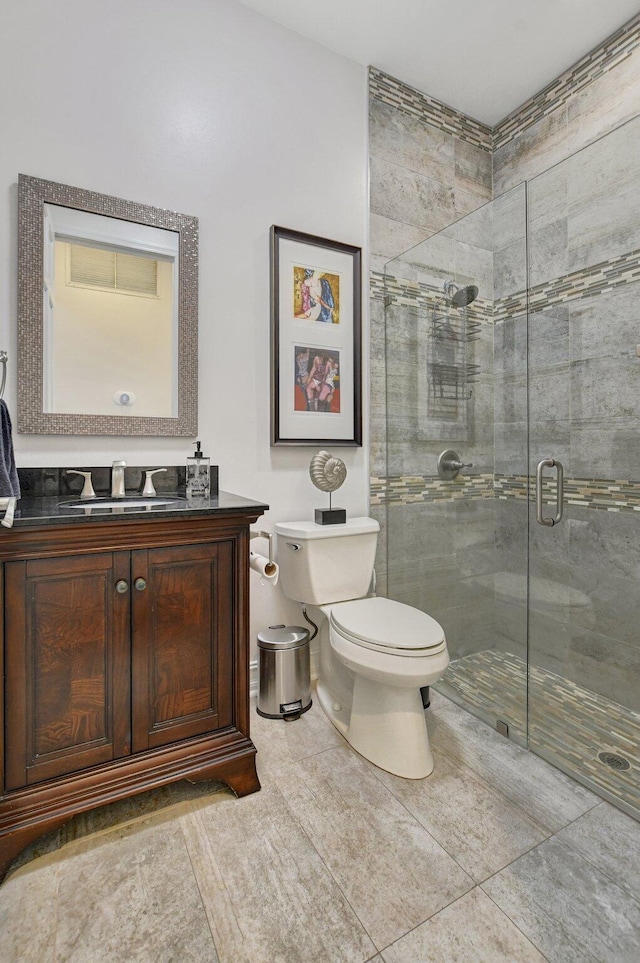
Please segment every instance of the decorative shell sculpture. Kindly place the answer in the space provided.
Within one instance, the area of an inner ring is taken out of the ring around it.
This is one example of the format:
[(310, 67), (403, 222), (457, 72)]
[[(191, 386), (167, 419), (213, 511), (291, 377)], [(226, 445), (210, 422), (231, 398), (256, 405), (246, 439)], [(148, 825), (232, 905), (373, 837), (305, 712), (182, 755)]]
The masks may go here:
[(322, 491), (331, 493), (341, 487), (347, 477), (347, 470), (344, 462), (340, 459), (333, 456), (324, 449), (315, 454), (311, 460), (309, 471), (310, 477), (315, 487)]

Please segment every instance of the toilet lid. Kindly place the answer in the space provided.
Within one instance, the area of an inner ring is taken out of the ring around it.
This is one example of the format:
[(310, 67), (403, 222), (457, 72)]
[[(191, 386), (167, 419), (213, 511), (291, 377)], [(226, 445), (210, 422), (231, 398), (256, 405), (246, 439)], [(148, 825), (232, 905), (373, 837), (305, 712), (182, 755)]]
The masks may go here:
[(420, 610), (387, 598), (375, 597), (339, 603), (331, 607), (331, 621), (340, 633), (355, 642), (373, 647), (378, 646), (387, 650), (403, 650), (408, 654), (415, 654), (419, 651), (441, 647), (445, 639), (444, 631), (437, 621)]

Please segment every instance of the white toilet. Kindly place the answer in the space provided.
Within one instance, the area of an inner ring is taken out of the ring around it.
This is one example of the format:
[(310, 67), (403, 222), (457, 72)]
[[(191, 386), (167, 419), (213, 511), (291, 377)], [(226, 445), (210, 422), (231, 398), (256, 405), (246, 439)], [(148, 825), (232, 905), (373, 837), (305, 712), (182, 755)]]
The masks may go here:
[(286, 596), (313, 607), (308, 614), (318, 623), (320, 662), (317, 695), (324, 712), (355, 750), (383, 770), (405, 778), (418, 779), (430, 775), (434, 765), (427, 732), (420, 688), (437, 682), (450, 663), (444, 631), (434, 619), (415, 608), (382, 597), (367, 597), (372, 578), (379, 524), (371, 518), (354, 518), (343, 524), (322, 526), (309, 521), (276, 523), (275, 528), (281, 583)]

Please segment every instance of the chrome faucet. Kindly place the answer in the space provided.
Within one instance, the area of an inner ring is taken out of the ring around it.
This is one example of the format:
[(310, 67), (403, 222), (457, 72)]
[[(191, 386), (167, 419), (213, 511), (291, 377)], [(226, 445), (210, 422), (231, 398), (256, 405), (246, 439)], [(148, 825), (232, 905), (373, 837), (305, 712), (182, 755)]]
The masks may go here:
[(83, 488), (80, 497), (82, 499), (92, 499), (97, 497), (93, 488), (91, 477), (91, 471), (85, 471), (72, 469), (68, 469), (65, 474), (77, 474), (83, 476), (84, 480)]
[(111, 480), (111, 498), (125, 497), (125, 474), (126, 462), (123, 460), (119, 460), (112, 463)]

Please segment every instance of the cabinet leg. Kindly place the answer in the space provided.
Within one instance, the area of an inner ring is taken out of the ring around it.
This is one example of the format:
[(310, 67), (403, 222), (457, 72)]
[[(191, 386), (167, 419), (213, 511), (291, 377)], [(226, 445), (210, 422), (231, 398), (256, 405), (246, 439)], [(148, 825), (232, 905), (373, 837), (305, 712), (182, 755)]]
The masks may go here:
[(41, 837), (58, 829), (68, 821), (68, 816), (55, 820), (48, 820), (44, 823), (22, 828), (0, 836), (0, 884), (4, 880), (13, 862), (28, 845)]
[(243, 756), (232, 762), (226, 761), (222, 773), (219, 766), (200, 770), (196, 773), (188, 775), (188, 779), (193, 782), (197, 782), (208, 779), (221, 781), (227, 785), (238, 798), (260, 790), (261, 786), (257, 774), (255, 762), (255, 753)]

